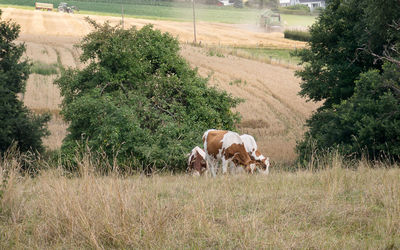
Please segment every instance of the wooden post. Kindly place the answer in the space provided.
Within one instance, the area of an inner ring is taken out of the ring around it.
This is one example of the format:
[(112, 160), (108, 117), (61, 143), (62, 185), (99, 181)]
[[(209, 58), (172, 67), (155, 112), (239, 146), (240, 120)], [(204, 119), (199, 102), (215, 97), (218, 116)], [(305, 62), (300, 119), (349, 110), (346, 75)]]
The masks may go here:
[(194, 44), (198, 43), (197, 42), (196, 35), (196, 28), (195, 13), (195, 0), (191, 0), (193, 1), (193, 19), (194, 35)]

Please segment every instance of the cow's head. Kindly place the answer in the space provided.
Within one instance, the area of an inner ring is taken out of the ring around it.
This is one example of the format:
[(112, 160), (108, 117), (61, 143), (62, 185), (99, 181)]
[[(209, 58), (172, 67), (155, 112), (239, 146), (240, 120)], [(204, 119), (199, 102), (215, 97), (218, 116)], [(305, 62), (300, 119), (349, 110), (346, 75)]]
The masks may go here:
[(259, 164), (257, 164), (259, 172), (266, 175), (269, 174), (269, 168), (270, 164), (269, 157), (266, 158), (257, 162)]
[(188, 168), (190, 172), (191, 172), (193, 176), (198, 176), (202, 175), (206, 172), (207, 168), (207, 166), (206, 162), (202, 156), (197, 153), (190, 159), (190, 160)]

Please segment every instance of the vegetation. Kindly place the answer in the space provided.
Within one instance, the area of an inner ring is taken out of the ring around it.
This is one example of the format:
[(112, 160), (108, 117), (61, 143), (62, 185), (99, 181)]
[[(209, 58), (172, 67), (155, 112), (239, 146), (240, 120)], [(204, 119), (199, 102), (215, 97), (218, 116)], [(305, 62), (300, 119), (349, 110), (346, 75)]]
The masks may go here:
[(207, 86), (207, 79), (200, 77), (178, 53), (179, 49), (179, 42), (167, 33), (162, 33), (148, 25), (139, 30), (134, 27), (128, 30), (110, 26), (109, 24), (99, 25), (89, 20), (96, 30), (85, 37), (79, 47), (82, 49), (81, 61), (87, 66), (83, 69), (67, 69), (56, 82), (60, 88), (63, 99), (61, 114), (70, 122), (69, 133), (65, 139), (62, 148), (64, 155), (69, 159), (73, 159), (78, 146), (77, 142), (87, 143), (90, 148), (98, 152), (103, 151), (110, 160), (115, 158), (120, 162), (132, 167), (180, 169), (185, 168), (186, 155), (194, 146), (202, 143), (201, 135), (209, 128), (226, 129), (232, 130), (239, 119), (238, 113), (234, 113), (230, 110), (240, 102), (226, 93)]
[(285, 30), (284, 33), (284, 38), (301, 41), (306, 41), (306, 42), (310, 40), (310, 36), (311, 36), (309, 32), (308, 31), (292, 30)]
[(302, 79), (301, 90), (300, 94), (314, 101), (323, 101), (323, 106), (306, 122), (309, 129), (304, 138), (297, 146), (301, 161), (308, 161), (313, 150), (322, 151), (337, 147), (343, 154), (361, 157), (364, 153), (370, 159), (389, 157), (398, 160), (400, 145), (399, 113), (400, 103), (398, 92), (400, 82), (399, 73), (400, 66), (396, 64), (387, 64), (383, 66), (384, 59), (390, 52), (388, 48), (393, 48), (400, 43), (400, 35), (397, 22), (400, 18), (400, 5), (394, 1), (374, 1), (370, 0), (356, 1), (347, 1), (335, 0), (330, 2), (327, 8), (311, 28), (310, 48), (298, 52), (305, 69), (296, 72)]
[[(23, 94), (25, 91), (25, 87), (31, 65), (28, 61), (21, 58), (25, 50), (24, 44), (18, 44), (14, 42), (18, 37), (20, 27), (16, 24), (10, 21), (4, 21), (0, 20), (0, 46), (1, 50), (0, 55), (0, 155), (7, 149), (16, 143), (19, 150), (24, 151), (30, 150), (35, 151), (42, 151), (43, 147), (41, 139), (48, 134), (46, 124), (50, 118), (49, 114), (39, 115), (35, 115), (28, 110), (18, 98), (16, 94)], [(0, 11), (0, 19), (1, 17), (1, 9)]]
[(297, 4), (295, 5), (284, 7), (279, 8), (279, 12), (282, 13), (286, 14), (303, 15), (310, 15), (311, 13), (310, 8), (306, 5), (301, 4)]
[(334, 156), (320, 162), (321, 171), (301, 170), (293, 172), (281, 172), (275, 169), (269, 176), (221, 176), (215, 179), (205, 178), (195, 178), (185, 175), (119, 176), (117, 166), (114, 172), (107, 176), (98, 176), (95, 170), (98, 159), (84, 157), (79, 161), (80, 177), (67, 177), (60, 169), (43, 171), (35, 178), (20, 175), (18, 169), (20, 159), (10, 155), (7, 160), (1, 158), (0, 169), (1, 194), (0, 199), (0, 249), (18, 248), (43, 249), (66, 248), (91, 248), (118, 249), (139, 248), (154, 249), (193, 248), (197, 249), (214, 248), (228, 249), (239, 248), (264, 249), (273, 248), (310, 248), (377, 249), (381, 248), (396, 249), (400, 247), (400, 171), (399, 167), (382, 164), (372, 165), (365, 161), (355, 162), (345, 166), (340, 157)]
[(58, 65), (54, 63), (55, 64), (49, 64), (39, 61), (35, 61), (32, 66), (31, 69), (31, 73), (34, 73), (44, 75), (50, 75), (57, 74), (58, 72)]

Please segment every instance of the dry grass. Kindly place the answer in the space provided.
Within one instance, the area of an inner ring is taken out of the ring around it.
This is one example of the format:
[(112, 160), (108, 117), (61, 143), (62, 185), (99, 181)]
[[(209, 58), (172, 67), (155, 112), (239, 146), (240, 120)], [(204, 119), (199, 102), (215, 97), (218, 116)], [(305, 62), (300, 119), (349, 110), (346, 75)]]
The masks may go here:
[(144, 177), (139, 175), (124, 177), (114, 174), (105, 177), (97, 176), (88, 162), (83, 162), (80, 177), (67, 178), (60, 170), (45, 170), (37, 178), (23, 177), (17, 173), (18, 159), (11, 158), (0, 163), (0, 180), (4, 183), (0, 200), (0, 248), (37, 248), (42, 249), (65, 248), (89, 248), (104, 249), (111, 248), (172, 249), (193, 248), (197, 249), (212, 248), (236, 249), (287, 248), (311, 248), (394, 249), (400, 247), (400, 168), (386, 169), (383, 164), (373, 169), (364, 162), (358, 162), (358, 170), (343, 169), (341, 159), (336, 157), (326, 169), (318, 172), (306, 171), (287, 172), (274, 171), (268, 176), (220, 176), (215, 179), (207, 178), (194, 178), (185, 175)]

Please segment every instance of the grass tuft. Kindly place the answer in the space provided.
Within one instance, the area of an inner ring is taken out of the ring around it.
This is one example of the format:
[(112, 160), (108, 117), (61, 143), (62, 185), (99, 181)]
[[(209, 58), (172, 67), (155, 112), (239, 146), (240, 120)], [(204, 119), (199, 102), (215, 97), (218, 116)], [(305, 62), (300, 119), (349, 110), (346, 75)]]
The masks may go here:
[(51, 75), (58, 74), (58, 68), (59, 68), (58, 64), (54, 63), (52, 64), (48, 64), (44, 62), (40, 61), (35, 61), (32, 66), (31, 69), (31, 73), (33, 73), (43, 75)]

